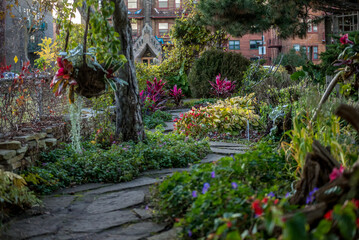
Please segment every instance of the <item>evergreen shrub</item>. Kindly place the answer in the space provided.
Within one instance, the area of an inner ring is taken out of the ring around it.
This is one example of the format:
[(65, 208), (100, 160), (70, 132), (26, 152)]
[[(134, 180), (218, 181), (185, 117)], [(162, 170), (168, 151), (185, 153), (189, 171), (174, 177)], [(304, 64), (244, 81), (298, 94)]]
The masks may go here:
[(246, 70), (250, 63), (250, 61), (240, 54), (236, 53), (229, 52), (225, 52), (218, 50), (210, 50), (205, 52), (204, 52), (200, 58), (196, 60), (189, 74), (189, 78), (188, 79), (191, 91), (193, 97), (197, 98), (208, 97), (210, 96), (211, 88), (209, 81), (214, 81), (219, 73), (224, 77), (231, 81), (236, 81), (236, 88), (238, 89), (241, 85), (243, 76), (243, 72)]

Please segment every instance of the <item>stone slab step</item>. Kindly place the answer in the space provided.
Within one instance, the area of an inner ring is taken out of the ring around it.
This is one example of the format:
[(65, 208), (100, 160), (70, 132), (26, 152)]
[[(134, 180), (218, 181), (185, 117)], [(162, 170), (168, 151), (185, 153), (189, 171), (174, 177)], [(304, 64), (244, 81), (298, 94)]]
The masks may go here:
[(209, 154), (203, 159), (202, 159), (201, 163), (210, 163), (215, 162), (224, 157), (226, 157), (226, 155), (220, 154)]
[(210, 147), (221, 147), (238, 148), (247, 148), (247, 150), (250, 146), (242, 144), (232, 143), (224, 142), (210, 141), (209, 143)]
[(246, 149), (233, 149), (221, 148), (211, 147), (211, 151), (216, 154), (227, 155), (238, 154), (242, 154), (246, 152)]

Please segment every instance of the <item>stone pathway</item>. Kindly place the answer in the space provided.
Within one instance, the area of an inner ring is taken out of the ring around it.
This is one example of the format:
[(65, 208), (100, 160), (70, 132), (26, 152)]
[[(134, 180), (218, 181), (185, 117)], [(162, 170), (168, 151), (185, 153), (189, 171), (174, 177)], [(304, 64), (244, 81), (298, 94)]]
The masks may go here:
[[(12, 221), (0, 237), (0, 239), (9, 240), (20, 240), (24, 239), (35, 240), (51, 239), (62, 240), (72, 239), (77, 240), (165, 240), (176, 239), (176, 229), (172, 229), (165, 224), (156, 223), (153, 218), (153, 214), (151, 208), (149, 189), (151, 185), (161, 182), (164, 178), (178, 171), (188, 171), (190, 168), (179, 168), (175, 169), (167, 169), (143, 172), (140, 177), (130, 182), (115, 184), (87, 184), (61, 190), (43, 198), (43, 206), (29, 210), (25, 215), (20, 216)], [(207, 155), (201, 162), (201, 164), (210, 163), (218, 160), (226, 155), (246, 151), (248, 147), (237, 144), (218, 142), (210, 142), (211, 148), (214, 153)]]

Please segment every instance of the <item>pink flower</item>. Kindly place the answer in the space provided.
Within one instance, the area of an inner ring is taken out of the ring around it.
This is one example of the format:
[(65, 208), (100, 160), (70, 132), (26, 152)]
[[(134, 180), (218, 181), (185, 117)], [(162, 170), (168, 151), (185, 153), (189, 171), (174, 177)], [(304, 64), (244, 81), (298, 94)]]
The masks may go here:
[(342, 166), (340, 166), (340, 169), (334, 168), (329, 176), (330, 180), (331, 181), (332, 181), (342, 176), (344, 169), (344, 167)]
[(349, 40), (349, 38), (348, 34), (343, 35), (340, 39), (340, 42), (343, 44), (349, 44), (347, 43), (352, 44), (353, 44), (353, 42)]

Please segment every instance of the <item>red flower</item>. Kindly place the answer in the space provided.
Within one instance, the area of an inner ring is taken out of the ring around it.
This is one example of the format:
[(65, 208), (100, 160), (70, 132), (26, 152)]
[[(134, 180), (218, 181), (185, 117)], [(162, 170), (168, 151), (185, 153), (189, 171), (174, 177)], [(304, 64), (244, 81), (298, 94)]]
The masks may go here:
[(275, 205), (277, 205), (279, 201), (279, 199), (275, 199), (274, 202)]
[(266, 204), (268, 202), (268, 198), (266, 196), (262, 201), (262, 203)]
[(356, 219), (356, 225), (358, 229), (359, 227), (359, 218)]
[(353, 42), (349, 40), (349, 38), (348, 34), (343, 35), (340, 39), (340, 42), (343, 44), (349, 44), (347, 43), (352, 44), (353, 44)]
[(261, 204), (260, 200), (256, 199), (252, 204), (252, 206), (251, 206), (254, 211), (256, 216), (261, 216), (263, 213), (264, 212), (261, 206)]
[(332, 217), (333, 210), (329, 210), (324, 216), (324, 218), (330, 221), (332, 221), (333, 218)]
[(227, 222), (227, 227), (230, 228), (232, 227), (232, 223), (230, 222), (231, 221)]
[(352, 201), (357, 209), (359, 208), (359, 200), (355, 199), (352, 200)]

